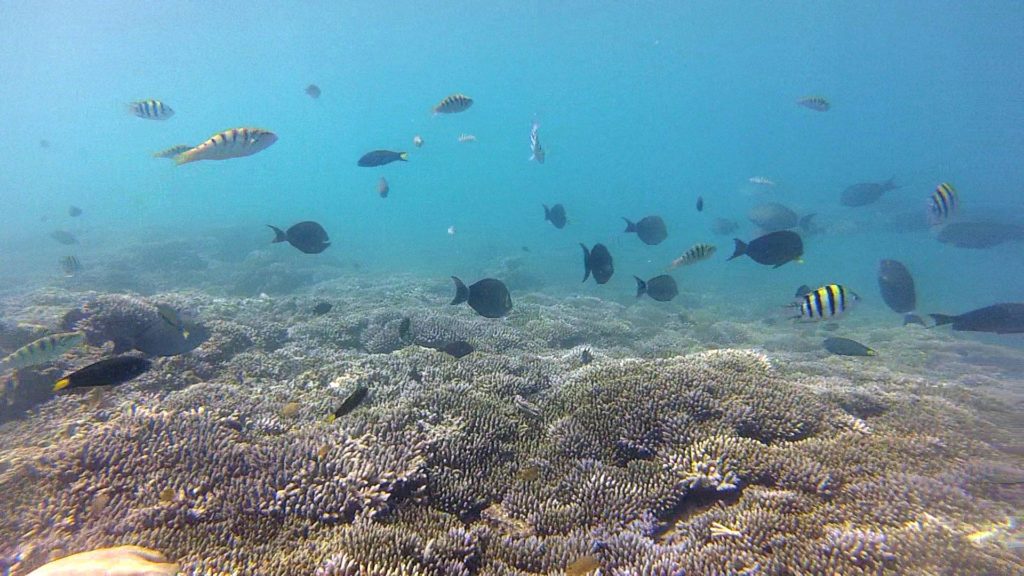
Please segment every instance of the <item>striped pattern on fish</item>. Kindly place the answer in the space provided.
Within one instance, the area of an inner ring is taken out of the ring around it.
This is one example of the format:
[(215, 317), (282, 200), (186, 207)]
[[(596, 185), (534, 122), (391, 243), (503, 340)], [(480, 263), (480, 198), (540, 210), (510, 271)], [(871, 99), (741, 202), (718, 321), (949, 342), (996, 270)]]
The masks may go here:
[(69, 332), (45, 336), (17, 350), (0, 361), (0, 370), (16, 370), (46, 363), (59, 357), (70, 350), (84, 343), (85, 335), (81, 332)]
[(530, 138), (531, 154), (529, 160), (538, 162), (538, 163), (543, 164), (545, 160), (545, 152), (539, 140), (539, 122), (534, 121), (531, 128)]
[(272, 132), (257, 128), (242, 127), (223, 131), (213, 136), (204, 142), (174, 157), (177, 165), (204, 160), (222, 160), (243, 157), (255, 154), (265, 149), (277, 141), (277, 136)]
[(944, 182), (937, 186), (931, 197), (930, 204), (930, 220), (932, 224), (938, 224), (944, 222), (957, 211), (959, 204), (959, 198), (957, 190), (951, 184)]
[(158, 120), (165, 120), (174, 115), (174, 110), (159, 100), (151, 99), (136, 101), (128, 104), (129, 111), (134, 115), (143, 119)]
[(796, 318), (811, 320), (819, 320), (833, 318), (840, 315), (850, 308), (860, 299), (856, 294), (841, 285), (835, 284), (829, 284), (807, 293), (799, 297), (797, 303), (799, 314)]
[(158, 158), (166, 158), (171, 159), (193, 148), (191, 145), (177, 145), (157, 152), (153, 154), (153, 157)]

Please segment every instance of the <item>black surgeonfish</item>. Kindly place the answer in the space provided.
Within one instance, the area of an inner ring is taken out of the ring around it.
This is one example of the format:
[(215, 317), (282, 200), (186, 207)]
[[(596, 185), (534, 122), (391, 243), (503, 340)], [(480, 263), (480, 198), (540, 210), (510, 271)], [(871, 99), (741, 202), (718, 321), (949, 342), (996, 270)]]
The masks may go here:
[(873, 203), (880, 199), (885, 192), (899, 188), (894, 182), (895, 176), (883, 182), (867, 182), (854, 184), (843, 190), (840, 196), (840, 202), (843, 206), (852, 207), (856, 207), (868, 205)]
[(626, 218), (622, 218), (626, 223), (625, 233), (636, 233), (639, 238), (646, 244), (651, 245), (657, 245), (667, 238), (667, 229), (662, 217), (655, 215), (644, 217), (635, 223)]
[(53, 389), (54, 393), (66, 388), (74, 388), (118, 385), (136, 378), (150, 369), (153, 364), (147, 359), (131, 356), (118, 356), (99, 361), (69, 374), (57, 381)]
[(748, 256), (756, 262), (763, 265), (770, 265), (777, 268), (791, 261), (799, 259), (803, 253), (803, 243), (799, 234), (788, 230), (780, 230), (764, 235), (746, 243), (737, 238), (735, 240), (735, 251), (728, 261), (743, 255)]
[(275, 231), (275, 237), (271, 243), (287, 242), (300, 251), (309, 254), (317, 254), (322, 252), (331, 245), (327, 234), (320, 224), (310, 221), (305, 221), (294, 225), (285, 231), (271, 225), (267, 225)]
[(583, 250), (585, 274), (582, 281), (585, 283), (592, 273), (597, 284), (605, 284), (612, 276), (614, 272), (612, 257), (609, 251), (604, 245), (599, 243), (594, 245), (593, 249), (589, 249), (581, 243), (580, 245)]
[(657, 276), (645, 281), (638, 277), (634, 276), (637, 286), (636, 297), (639, 298), (646, 294), (656, 301), (665, 302), (672, 300), (678, 295), (677, 283), (672, 276), (666, 274)]
[(408, 152), (398, 152), (386, 150), (375, 150), (365, 154), (358, 160), (357, 165), (361, 167), (373, 167), (385, 165), (397, 161), (408, 161)]
[(456, 358), (461, 358), (475, 351), (475, 348), (468, 342), (464, 340), (458, 340), (447, 343), (439, 349), (444, 352)]
[(985, 332), (1001, 334), (1024, 333), (1024, 303), (1001, 303), (974, 310), (960, 315), (929, 314), (935, 321), (935, 326), (951, 324), (954, 331), (964, 331)]
[(508, 314), (512, 308), (512, 301), (507, 287), (499, 280), (489, 278), (483, 279), (467, 287), (459, 278), (452, 276), (456, 289), (456, 294), (450, 304), (455, 305), (468, 301), (469, 306), (480, 315), (487, 318), (499, 318)]
[(343, 417), (356, 409), (363, 401), (367, 397), (369, 390), (365, 385), (359, 385), (342, 403), (332, 414), (332, 420)]
[(565, 227), (567, 220), (565, 209), (563, 205), (559, 203), (549, 208), (547, 205), (543, 205), (545, 213), (545, 220), (551, 222), (557, 229), (561, 229)]
[(878, 274), (878, 284), (883, 300), (896, 313), (905, 314), (916, 309), (916, 294), (914, 281), (909, 271), (901, 262), (890, 259), (884, 259), (880, 262)]

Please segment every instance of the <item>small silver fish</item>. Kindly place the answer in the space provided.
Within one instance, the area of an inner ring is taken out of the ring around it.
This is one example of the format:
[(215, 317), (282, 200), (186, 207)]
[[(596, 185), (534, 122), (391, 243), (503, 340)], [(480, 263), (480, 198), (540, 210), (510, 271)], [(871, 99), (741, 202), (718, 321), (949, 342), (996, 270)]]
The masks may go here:
[(697, 243), (677, 258), (673, 260), (669, 268), (671, 270), (681, 266), (688, 265), (711, 258), (717, 250), (716, 246), (704, 243)]
[(539, 123), (535, 121), (531, 125), (530, 139), (531, 155), (529, 159), (531, 161), (535, 161), (541, 164), (544, 163), (546, 154), (539, 140)]
[(458, 142), (462, 143), (477, 142), (477, 137), (471, 134), (463, 133), (458, 136)]
[(748, 179), (749, 182), (759, 186), (772, 187), (776, 185), (775, 182), (766, 177), (756, 176)]
[(416, 148), (421, 148), (424, 142), (423, 138), (419, 135), (415, 135), (413, 138), (413, 143)]
[(516, 394), (513, 400), (516, 407), (521, 411), (533, 417), (540, 417), (542, 413), (540, 408), (535, 404), (530, 402), (520, 395)]
[(85, 334), (81, 332), (69, 332), (45, 336), (17, 350), (0, 361), (0, 370), (16, 370), (46, 363), (59, 357), (70, 350), (85, 342)]
[(831, 106), (830, 102), (825, 98), (821, 96), (808, 96), (798, 99), (796, 104), (815, 111), (824, 112), (829, 110)]
[(150, 99), (137, 101), (128, 104), (129, 111), (134, 115), (143, 119), (158, 120), (165, 120), (174, 115), (175, 111), (159, 100)]

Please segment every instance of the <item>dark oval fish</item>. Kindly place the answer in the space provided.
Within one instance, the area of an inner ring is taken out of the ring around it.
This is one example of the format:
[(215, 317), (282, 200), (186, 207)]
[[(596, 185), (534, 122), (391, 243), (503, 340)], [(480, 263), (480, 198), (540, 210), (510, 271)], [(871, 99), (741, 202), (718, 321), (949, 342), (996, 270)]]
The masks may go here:
[(782, 230), (773, 232), (757, 238), (748, 243), (735, 239), (735, 252), (728, 260), (734, 259), (742, 255), (747, 255), (756, 262), (763, 265), (770, 265), (777, 268), (791, 261), (799, 259), (803, 253), (803, 243), (799, 234), (788, 230)]
[(512, 308), (512, 301), (506, 286), (501, 281), (490, 278), (483, 279), (467, 287), (459, 278), (452, 276), (456, 289), (456, 295), (450, 304), (455, 305), (468, 301), (469, 306), (480, 315), (487, 318), (498, 318), (507, 315)]
[(460, 340), (446, 343), (440, 350), (456, 358), (461, 358), (475, 351), (475, 349), (471, 344), (464, 340)]
[(365, 154), (358, 160), (357, 165), (361, 167), (373, 167), (385, 165), (397, 161), (408, 161), (408, 152), (398, 152), (386, 150), (375, 150)]
[(547, 205), (543, 205), (545, 213), (545, 220), (550, 222), (558, 229), (563, 229), (567, 223), (567, 219), (565, 209), (561, 203), (553, 205), (550, 209)]
[(652, 215), (643, 218), (635, 223), (623, 217), (627, 225), (625, 231), (627, 233), (636, 233), (641, 240), (646, 244), (651, 245), (656, 245), (662, 242), (667, 236), (667, 229), (663, 220), (660, 216)]
[(856, 341), (847, 338), (837, 337), (831, 337), (823, 340), (823, 345), (826, 350), (833, 354), (847, 356), (876, 356), (875, 351)]
[(73, 205), (69, 207), (68, 212), (69, 216), (73, 217), (77, 217), (81, 215), (83, 211), (82, 210), (81, 208)]
[(411, 326), (411, 319), (407, 317), (401, 319), (398, 329), (398, 333), (400, 340), (404, 343), (408, 343), (412, 341)]
[(698, 212), (702, 212), (704, 207), (704, 200), (702, 196), (698, 196), (698, 198), (696, 204), (696, 208)]
[(211, 332), (203, 325), (196, 323), (183, 323), (181, 328), (176, 328), (162, 318), (145, 327), (142, 331), (134, 336), (129, 343), (132, 348), (150, 356), (162, 356), (166, 357), (184, 354), (198, 347), (208, 340)]
[(61, 244), (65, 245), (69, 245), (78, 244), (77, 238), (69, 232), (61, 230), (56, 230), (50, 233), (50, 237), (52, 238)]
[(320, 302), (314, 306), (312, 311), (315, 316), (319, 316), (323, 315), (327, 313), (332, 309), (333, 305), (327, 302)]
[(583, 349), (580, 356), (580, 361), (582, 365), (587, 365), (591, 363), (594, 359), (593, 355), (589, 349)]
[(54, 393), (66, 388), (74, 388), (116, 385), (132, 380), (149, 370), (152, 364), (149, 360), (132, 356), (119, 356), (99, 361), (69, 374), (57, 381), (53, 389)]
[(446, 97), (433, 108), (433, 114), (447, 114), (463, 112), (473, 105), (473, 99), (461, 93), (457, 93)]
[(593, 249), (588, 250), (586, 246), (581, 243), (580, 245), (583, 250), (584, 258), (585, 275), (582, 281), (585, 283), (592, 273), (596, 283), (601, 284), (607, 283), (614, 273), (614, 268), (611, 254), (605, 246), (599, 243), (594, 245)]
[(886, 181), (877, 183), (871, 182), (859, 183), (849, 186), (842, 191), (840, 195), (840, 202), (843, 206), (854, 207), (869, 205), (879, 200), (884, 193), (899, 187), (894, 182), (895, 176)]
[(361, 404), (368, 394), (368, 386), (360, 385), (351, 393), (333, 413), (334, 418), (340, 418), (352, 412)]
[(660, 275), (650, 279), (645, 282), (641, 278), (634, 276), (637, 284), (636, 297), (639, 298), (646, 294), (656, 301), (665, 302), (672, 300), (678, 295), (678, 290), (676, 282), (672, 276), (666, 275)]
[(739, 227), (738, 223), (729, 219), (718, 217), (712, 223), (711, 230), (714, 234), (721, 235), (728, 235), (734, 233)]
[(975, 222), (956, 222), (945, 225), (936, 237), (940, 242), (953, 245), (960, 248), (975, 249), (984, 249), (993, 247), (1007, 242), (1024, 240), (1024, 226), (990, 221), (979, 221)]
[(896, 313), (905, 314), (916, 309), (916, 294), (914, 281), (908, 269), (899, 261), (888, 259), (884, 259), (880, 262), (878, 274), (878, 284), (884, 302)]
[(796, 212), (789, 208), (779, 203), (767, 203), (756, 206), (749, 211), (748, 216), (748, 220), (766, 232), (770, 232), (789, 229), (797, 227), (800, 221)]
[(309, 254), (317, 254), (322, 252), (331, 245), (327, 234), (320, 224), (310, 221), (305, 221), (294, 225), (285, 232), (275, 226), (267, 225), (275, 231), (275, 237), (271, 243), (287, 242), (300, 251)]
[(929, 314), (935, 320), (936, 326), (951, 324), (954, 331), (966, 331), (985, 332), (1001, 334), (1024, 333), (1024, 303), (1002, 303), (971, 311), (957, 316), (940, 314)]
[(389, 184), (387, 180), (382, 176), (378, 183), (378, 193), (381, 198), (387, 198), (390, 190)]
[(305, 93), (309, 96), (314, 99), (318, 99), (321, 94), (321, 90), (318, 86), (314, 84), (309, 84), (305, 89)]

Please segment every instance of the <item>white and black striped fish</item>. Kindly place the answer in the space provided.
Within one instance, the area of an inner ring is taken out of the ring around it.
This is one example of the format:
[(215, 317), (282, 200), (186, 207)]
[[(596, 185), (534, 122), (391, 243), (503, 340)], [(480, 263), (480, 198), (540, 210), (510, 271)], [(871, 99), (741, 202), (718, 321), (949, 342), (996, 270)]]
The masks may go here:
[(70, 255), (61, 259), (60, 266), (66, 277), (72, 277), (82, 270), (82, 265), (75, 255)]
[(674, 269), (685, 265), (689, 265), (704, 260), (709, 259), (717, 250), (716, 246), (704, 243), (697, 243), (677, 258), (672, 261), (669, 269)]
[(191, 145), (177, 145), (157, 152), (153, 154), (153, 157), (158, 158), (163, 158), (172, 159), (178, 155), (187, 151), (193, 148)]
[(61, 333), (45, 336), (17, 350), (0, 361), (0, 370), (15, 370), (42, 364), (55, 359), (84, 342), (86, 336), (81, 332), (72, 332), (68, 333)]
[(930, 203), (930, 212), (929, 216), (930, 222), (934, 225), (940, 224), (946, 221), (957, 211), (959, 204), (959, 198), (957, 190), (949, 183), (944, 182), (938, 185), (931, 196)]
[(814, 320), (831, 319), (839, 316), (852, 307), (860, 299), (855, 293), (839, 284), (829, 284), (806, 293), (799, 297), (794, 305), (799, 311), (799, 315), (793, 318), (807, 320)]
[(173, 157), (177, 165), (204, 160), (222, 160), (242, 157), (255, 154), (265, 149), (277, 141), (277, 135), (264, 129), (243, 127), (227, 130), (214, 135), (203, 143)]
[(546, 154), (539, 140), (539, 122), (534, 121), (531, 128), (530, 137), (531, 156), (530, 156), (529, 160), (539, 162), (537, 163), (544, 164)]
[(433, 114), (447, 114), (463, 112), (473, 105), (473, 99), (461, 93), (457, 93), (446, 97), (433, 108)]
[(143, 119), (158, 120), (166, 120), (175, 114), (174, 110), (159, 100), (150, 99), (148, 100), (142, 100), (133, 102), (128, 105), (129, 111), (134, 115)]

